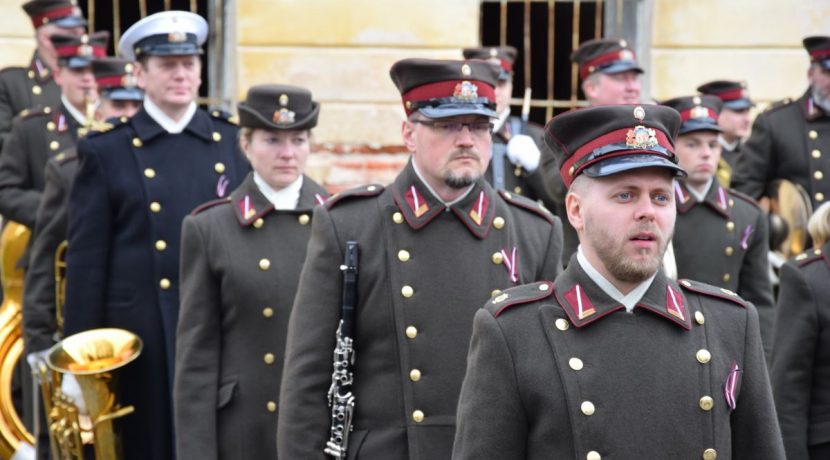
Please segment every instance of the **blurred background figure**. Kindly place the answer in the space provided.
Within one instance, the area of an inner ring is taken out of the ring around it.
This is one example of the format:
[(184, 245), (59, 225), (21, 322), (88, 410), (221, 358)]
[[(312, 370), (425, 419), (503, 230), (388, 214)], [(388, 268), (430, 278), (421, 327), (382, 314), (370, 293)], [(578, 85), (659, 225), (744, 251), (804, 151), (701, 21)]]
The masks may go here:
[(730, 188), (731, 175), (740, 153), (741, 144), (750, 133), (751, 123), (750, 109), (755, 105), (749, 96), (744, 82), (719, 80), (706, 83), (698, 87), (697, 91), (705, 95), (717, 96), (723, 103), (718, 119), (718, 125), (721, 130), (718, 136), (718, 141), (721, 147), (721, 157), (718, 164), (716, 177), (723, 187)]

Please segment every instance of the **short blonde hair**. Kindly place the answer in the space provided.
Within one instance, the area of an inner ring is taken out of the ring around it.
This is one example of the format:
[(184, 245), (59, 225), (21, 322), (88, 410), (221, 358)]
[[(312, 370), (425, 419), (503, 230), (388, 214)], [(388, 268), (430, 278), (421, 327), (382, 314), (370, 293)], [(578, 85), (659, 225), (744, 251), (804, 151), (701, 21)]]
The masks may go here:
[(830, 202), (827, 202), (818, 207), (818, 208), (811, 216), (808, 221), (808, 231), (816, 248), (823, 246), (830, 238)]

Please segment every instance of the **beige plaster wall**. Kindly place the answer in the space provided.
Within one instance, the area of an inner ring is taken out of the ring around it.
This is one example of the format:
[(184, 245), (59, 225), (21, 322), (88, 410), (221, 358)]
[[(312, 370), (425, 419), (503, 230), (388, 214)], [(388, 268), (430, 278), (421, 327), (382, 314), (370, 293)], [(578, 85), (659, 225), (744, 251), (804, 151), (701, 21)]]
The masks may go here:
[(21, 7), (23, 0), (0, 0), (0, 68), (15, 65), (27, 65), (35, 48), (34, 33), (30, 20)]

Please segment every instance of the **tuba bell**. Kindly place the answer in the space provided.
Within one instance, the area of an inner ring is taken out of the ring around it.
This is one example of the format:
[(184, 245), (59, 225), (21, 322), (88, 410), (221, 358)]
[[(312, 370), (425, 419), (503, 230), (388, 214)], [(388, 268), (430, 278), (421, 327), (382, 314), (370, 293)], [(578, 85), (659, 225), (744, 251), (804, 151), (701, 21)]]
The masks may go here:
[(810, 238), (807, 229), (807, 224), (812, 212), (811, 202), (808, 195), (801, 186), (787, 180), (777, 180), (771, 185), (770, 202), (770, 229), (771, 249), (786, 260), (805, 251), (810, 246)]
[[(137, 335), (123, 329), (103, 328), (78, 333), (64, 339), (50, 349), (46, 357), (46, 363), (52, 372), (51, 378), (42, 381), (51, 381), (51, 388), (43, 386), (44, 400), (49, 393), (49, 402), (45, 403), (53, 453), (61, 460), (70, 459), (84, 459), (83, 444), (90, 440), (93, 445), (96, 460), (115, 460), (123, 458), (121, 439), (113, 420), (134, 412), (134, 406), (121, 406), (116, 400), (117, 370), (139, 357), (143, 344)], [(78, 383), (87, 415), (82, 414), (81, 403), (63, 393), (61, 383), (70, 373)]]

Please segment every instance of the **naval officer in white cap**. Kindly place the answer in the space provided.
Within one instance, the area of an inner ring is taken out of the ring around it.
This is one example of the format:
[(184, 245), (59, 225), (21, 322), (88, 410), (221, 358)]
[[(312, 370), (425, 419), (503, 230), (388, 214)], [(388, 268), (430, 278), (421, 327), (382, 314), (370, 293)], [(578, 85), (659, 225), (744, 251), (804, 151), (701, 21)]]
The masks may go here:
[(150, 15), (128, 28), (119, 42), (120, 55), (137, 60), (137, 83), (146, 92), (143, 106), (133, 117), (103, 133), (91, 134), (77, 145), (81, 164), (69, 201), (69, 245), (64, 333), (68, 335), (95, 328), (108, 327), (124, 328), (141, 336), (144, 348), (137, 360), (120, 370), (120, 404), (135, 406), (135, 412), (118, 420), (123, 436), (123, 458), (165, 460), (175, 458), (171, 400), (175, 337), (179, 307), (178, 284), (181, 223), (184, 217), (203, 202), (224, 198), (239, 185), (251, 167), (238, 150), (236, 126), (218, 111), (211, 114), (197, 108), (195, 101), (201, 82), (201, 48), (207, 36), (207, 22), (201, 17), (190, 12), (170, 11)]

